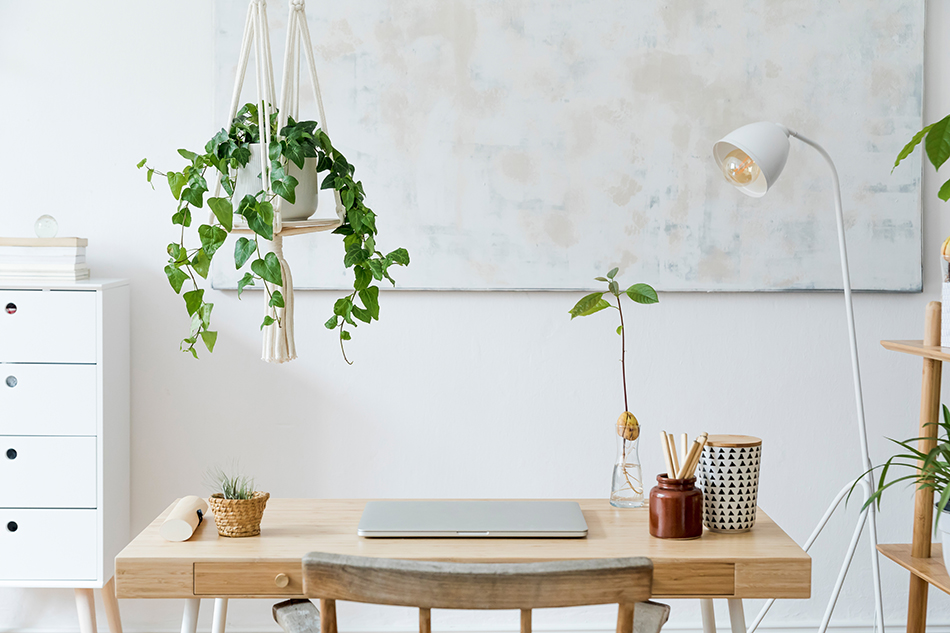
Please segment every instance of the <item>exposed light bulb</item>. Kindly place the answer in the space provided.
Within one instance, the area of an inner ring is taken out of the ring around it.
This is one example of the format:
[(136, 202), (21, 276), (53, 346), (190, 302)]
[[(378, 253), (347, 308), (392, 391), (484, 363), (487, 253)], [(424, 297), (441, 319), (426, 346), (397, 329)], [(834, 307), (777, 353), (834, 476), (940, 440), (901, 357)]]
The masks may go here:
[(739, 149), (736, 149), (726, 155), (722, 162), (722, 170), (725, 177), (733, 184), (737, 186), (744, 186), (752, 182), (758, 178), (761, 172), (758, 166), (746, 153)]

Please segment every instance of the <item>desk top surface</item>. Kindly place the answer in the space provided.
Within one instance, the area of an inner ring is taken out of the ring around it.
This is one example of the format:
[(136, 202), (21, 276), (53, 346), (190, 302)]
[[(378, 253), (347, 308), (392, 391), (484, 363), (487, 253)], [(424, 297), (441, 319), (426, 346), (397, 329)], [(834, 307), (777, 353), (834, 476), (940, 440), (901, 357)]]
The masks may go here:
[[(184, 542), (166, 542), (159, 534), (159, 527), (174, 503), (137, 536), (116, 558), (116, 574), (119, 597), (183, 597), (169, 589), (173, 583), (161, 582), (168, 591), (144, 590), (145, 583), (157, 581), (161, 571), (194, 577), (180, 579), (179, 588), (194, 587), (203, 564), (232, 565), (273, 563), (299, 567), (300, 559), (310, 550), (362, 556), (464, 562), (529, 562), (553, 560), (645, 556), (652, 559), (662, 586), (665, 572), (676, 576), (701, 573), (705, 564), (712, 576), (727, 569), (734, 581), (732, 594), (738, 597), (808, 597), (810, 590), (810, 557), (760, 508), (752, 531), (730, 535), (705, 531), (701, 539), (678, 541), (657, 539), (649, 535), (647, 509), (620, 509), (610, 506), (607, 500), (578, 500), (590, 529), (586, 539), (458, 539), (392, 538), (370, 539), (357, 536), (357, 528), (366, 500), (276, 499), (268, 500), (260, 537), (238, 538), (219, 537), (211, 517), (200, 525), (191, 539)], [(688, 595), (702, 594), (691, 590)]]

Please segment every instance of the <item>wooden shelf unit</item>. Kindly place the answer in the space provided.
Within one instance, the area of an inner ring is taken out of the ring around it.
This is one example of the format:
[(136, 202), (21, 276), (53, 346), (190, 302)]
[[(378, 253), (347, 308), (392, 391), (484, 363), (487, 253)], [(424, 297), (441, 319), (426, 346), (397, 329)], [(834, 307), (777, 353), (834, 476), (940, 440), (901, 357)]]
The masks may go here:
[[(911, 572), (906, 633), (925, 633), (926, 627), (928, 594), (929, 586), (933, 585), (950, 594), (950, 576), (943, 562), (941, 545), (932, 545), (934, 500), (932, 488), (918, 488), (915, 493), (913, 540), (912, 544), (879, 544), (878, 549), (883, 555)], [(925, 308), (924, 340), (903, 340), (881, 341), (882, 346), (889, 350), (917, 356), (923, 358), (923, 373), (918, 438), (918, 451), (928, 453), (936, 445), (940, 410), (940, 398), (942, 363), (950, 360), (950, 347), (941, 347), (941, 302), (932, 301)]]

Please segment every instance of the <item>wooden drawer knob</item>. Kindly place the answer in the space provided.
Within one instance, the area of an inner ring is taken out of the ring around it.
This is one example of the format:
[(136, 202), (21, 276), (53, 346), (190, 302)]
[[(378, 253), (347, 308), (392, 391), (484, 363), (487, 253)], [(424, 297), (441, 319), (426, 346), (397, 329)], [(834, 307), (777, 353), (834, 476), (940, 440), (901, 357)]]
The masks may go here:
[(275, 578), (275, 583), (278, 588), (283, 588), (287, 587), (290, 581), (289, 577), (283, 573), (279, 573)]

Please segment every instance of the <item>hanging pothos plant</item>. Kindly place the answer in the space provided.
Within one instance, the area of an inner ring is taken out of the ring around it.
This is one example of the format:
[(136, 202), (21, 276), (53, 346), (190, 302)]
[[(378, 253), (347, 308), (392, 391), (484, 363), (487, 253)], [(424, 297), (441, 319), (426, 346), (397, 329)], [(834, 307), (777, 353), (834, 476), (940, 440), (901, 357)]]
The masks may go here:
[[(198, 358), (196, 345), (199, 338), (211, 353), (215, 347), (217, 332), (210, 329), (213, 304), (206, 300), (198, 278), (207, 279), (213, 258), (232, 231), (234, 214), (241, 216), (252, 233), (251, 237), (238, 237), (234, 249), (235, 269), (250, 268), (238, 282), (238, 298), (246, 287), (263, 281), (269, 307), (284, 308), (283, 281), (278, 257), (272, 252), (262, 254), (259, 239), (272, 240), (276, 196), (294, 204), (297, 181), (285, 168), (287, 160), (304, 170), (306, 158), (316, 158), (316, 172), (326, 172), (320, 188), (338, 191), (346, 212), (345, 222), (332, 232), (343, 236), (345, 250), (344, 266), (354, 270), (353, 291), (335, 302), (332, 316), (325, 324), (326, 328), (338, 331), (342, 354), (348, 364), (343, 343), (352, 338), (347, 326), (357, 327), (356, 320), (368, 323), (379, 318), (379, 282), (385, 279), (396, 285), (388, 270), (393, 265), (409, 265), (409, 255), (405, 248), (399, 248), (384, 255), (376, 246), (376, 214), (363, 203), (365, 195), (362, 183), (353, 179), (355, 169), (333, 145), (327, 135), (315, 121), (288, 121), (287, 125), (277, 131), (277, 112), (272, 113), (269, 121), (271, 136), (268, 152), (272, 195), (263, 190), (234, 201), (237, 170), (248, 165), (251, 158), (250, 144), (261, 143), (258, 109), (254, 104), (245, 104), (227, 129), (222, 129), (205, 145), (203, 154), (179, 148), (178, 153), (189, 162), (181, 171), (162, 172), (148, 165), (146, 158), (139, 162), (138, 168), (145, 168), (148, 182), (156, 175), (165, 178), (177, 205), (171, 217), (172, 224), (181, 227), (179, 239), (167, 245), (168, 261), (164, 271), (173, 290), (183, 296), (187, 313), (192, 318), (189, 336), (182, 340), (180, 348)], [(200, 224), (197, 229), (200, 247), (186, 247), (186, 230), (192, 226), (193, 210), (203, 208), (205, 201), (214, 217), (210, 224)], [(228, 197), (204, 197), (209, 190), (206, 174), (210, 168)], [(264, 316), (261, 328), (274, 324), (275, 318)]]

